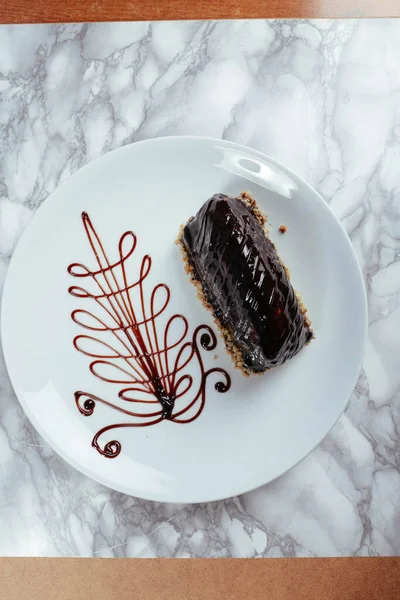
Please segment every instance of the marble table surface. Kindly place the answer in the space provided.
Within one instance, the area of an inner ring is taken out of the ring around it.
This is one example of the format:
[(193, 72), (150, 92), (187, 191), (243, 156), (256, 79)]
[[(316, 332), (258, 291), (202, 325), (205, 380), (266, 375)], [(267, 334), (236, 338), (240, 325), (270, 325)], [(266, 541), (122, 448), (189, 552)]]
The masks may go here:
[(86, 478), (64, 462), (43, 441), (28, 422), (15, 397), (0, 354), (0, 555), (128, 557), (241, 557), (400, 555), (400, 20), (295, 21), (135, 23), (123, 24), (0, 26), (0, 283), (2, 287), (11, 255), (22, 232), (39, 206), (60, 182), (89, 161), (114, 148), (149, 137), (179, 134), (200, 134), (239, 142), (264, 152), (287, 165), (318, 190), (339, 217), (350, 236), (365, 275), (369, 299), (369, 338), (362, 374), (344, 415), (316, 450), (291, 471), (273, 483), (241, 497), (215, 503), (189, 506), (157, 504), (120, 495)]

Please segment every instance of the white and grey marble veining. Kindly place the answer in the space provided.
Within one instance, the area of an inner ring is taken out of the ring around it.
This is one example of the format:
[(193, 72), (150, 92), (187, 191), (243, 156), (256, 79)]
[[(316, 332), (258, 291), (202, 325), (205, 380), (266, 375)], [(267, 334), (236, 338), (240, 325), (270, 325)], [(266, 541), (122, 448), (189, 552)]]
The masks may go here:
[(198, 134), (225, 138), (255, 147), (283, 162), (319, 190), (342, 221), (352, 239), (367, 282), (370, 314), (369, 338), (363, 372), (347, 411), (319, 447), (292, 471), (271, 484), (242, 497), (207, 505), (183, 506), (148, 503), (112, 492), (76, 472), (47, 447), (29, 424), (12, 391), (2, 357), (0, 363), (0, 555), (175, 557), (239, 557), (351, 555), (400, 555), (400, 20), (295, 21), (211, 22), (11, 26), (0, 27), (0, 282), (2, 286), (13, 248), (37, 208), (60, 182), (87, 162), (116, 147), (149, 137), (178, 134)]

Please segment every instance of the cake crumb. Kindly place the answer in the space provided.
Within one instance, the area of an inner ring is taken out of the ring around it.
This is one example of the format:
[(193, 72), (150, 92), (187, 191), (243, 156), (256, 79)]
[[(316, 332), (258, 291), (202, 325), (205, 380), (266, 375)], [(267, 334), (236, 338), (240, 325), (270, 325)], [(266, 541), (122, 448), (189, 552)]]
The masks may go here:
[(287, 227), (286, 225), (282, 225), (279, 227), (279, 231), (283, 234), (287, 231)]
[(218, 359), (218, 355), (216, 353), (214, 356), (214, 360), (217, 360)]

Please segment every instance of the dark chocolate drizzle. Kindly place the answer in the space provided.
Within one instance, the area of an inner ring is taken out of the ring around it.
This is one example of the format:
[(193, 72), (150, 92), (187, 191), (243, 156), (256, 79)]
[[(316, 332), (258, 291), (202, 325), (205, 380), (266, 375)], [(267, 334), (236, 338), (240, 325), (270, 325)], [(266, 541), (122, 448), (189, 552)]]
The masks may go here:
[[(178, 313), (170, 317), (160, 334), (157, 318), (167, 309), (171, 295), (169, 287), (165, 283), (156, 284), (150, 295), (149, 306), (146, 305), (144, 283), (150, 272), (152, 261), (149, 255), (143, 256), (138, 278), (130, 283), (128, 279), (127, 261), (134, 253), (137, 243), (136, 235), (130, 231), (123, 233), (118, 245), (119, 259), (115, 262), (110, 261), (86, 211), (82, 215), (83, 225), (97, 264), (94, 271), (79, 263), (69, 264), (68, 271), (71, 276), (85, 279), (93, 291), (79, 286), (69, 287), (69, 293), (73, 296), (95, 302), (103, 314), (102, 318), (86, 310), (77, 309), (70, 314), (75, 323), (96, 334), (79, 334), (72, 341), (77, 350), (94, 359), (89, 366), (91, 372), (103, 381), (123, 386), (117, 395), (121, 404), (109, 401), (84, 391), (75, 391), (75, 403), (83, 416), (92, 416), (98, 402), (134, 420), (127, 423), (114, 423), (100, 429), (93, 438), (92, 444), (104, 457), (115, 458), (121, 451), (121, 443), (115, 439), (102, 445), (98, 442), (100, 437), (111, 430), (130, 427), (145, 427), (167, 420), (177, 423), (190, 423), (200, 415), (205, 405), (207, 378), (214, 373), (222, 374), (223, 380), (215, 383), (215, 389), (221, 393), (227, 392), (231, 384), (230, 377), (226, 371), (218, 367), (205, 370), (200, 347), (207, 351), (215, 349), (217, 342), (215, 334), (208, 325), (200, 325), (195, 329), (191, 340), (186, 339), (189, 327), (186, 317)], [(182, 331), (176, 340), (171, 340), (171, 326), (182, 324)], [(140, 405), (158, 405), (147, 412), (139, 412)], [(197, 369), (197, 380), (187, 370), (188, 366)], [(95, 345), (96, 350), (84, 349), (87, 344)], [(137, 410), (128, 410), (127, 404), (138, 406)], [(139, 297), (136, 304), (132, 298), (135, 294)]]
[(259, 372), (281, 364), (296, 354), (313, 336), (285, 269), (278, 256), (274, 246), (247, 204), (238, 198), (230, 198), (222, 194), (216, 194), (203, 205), (196, 216), (187, 223), (184, 229), (182, 240), (195, 275), (201, 283), (206, 299), (213, 309), (215, 316), (230, 334), (233, 342), (242, 354), (244, 366), (250, 371)]

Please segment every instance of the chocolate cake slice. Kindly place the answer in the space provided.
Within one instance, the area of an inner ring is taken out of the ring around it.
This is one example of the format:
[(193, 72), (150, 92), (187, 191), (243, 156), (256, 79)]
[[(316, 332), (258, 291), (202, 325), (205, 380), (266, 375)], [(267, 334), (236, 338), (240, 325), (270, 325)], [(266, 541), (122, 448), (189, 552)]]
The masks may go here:
[(289, 275), (265, 229), (266, 218), (248, 194), (243, 194), (237, 198), (231, 198), (223, 194), (215, 194), (201, 208), (195, 217), (191, 218), (182, 229), (179, 239), (191, 278), (197, 287), (202, 301), (214, 314), (216, 321), (224, 336), (227, 349), (236, 364), (245, 374), (259, 373), (283, 363), (292, 357), (312, 339), (313, 335), (306, 313), (289, 280)]

